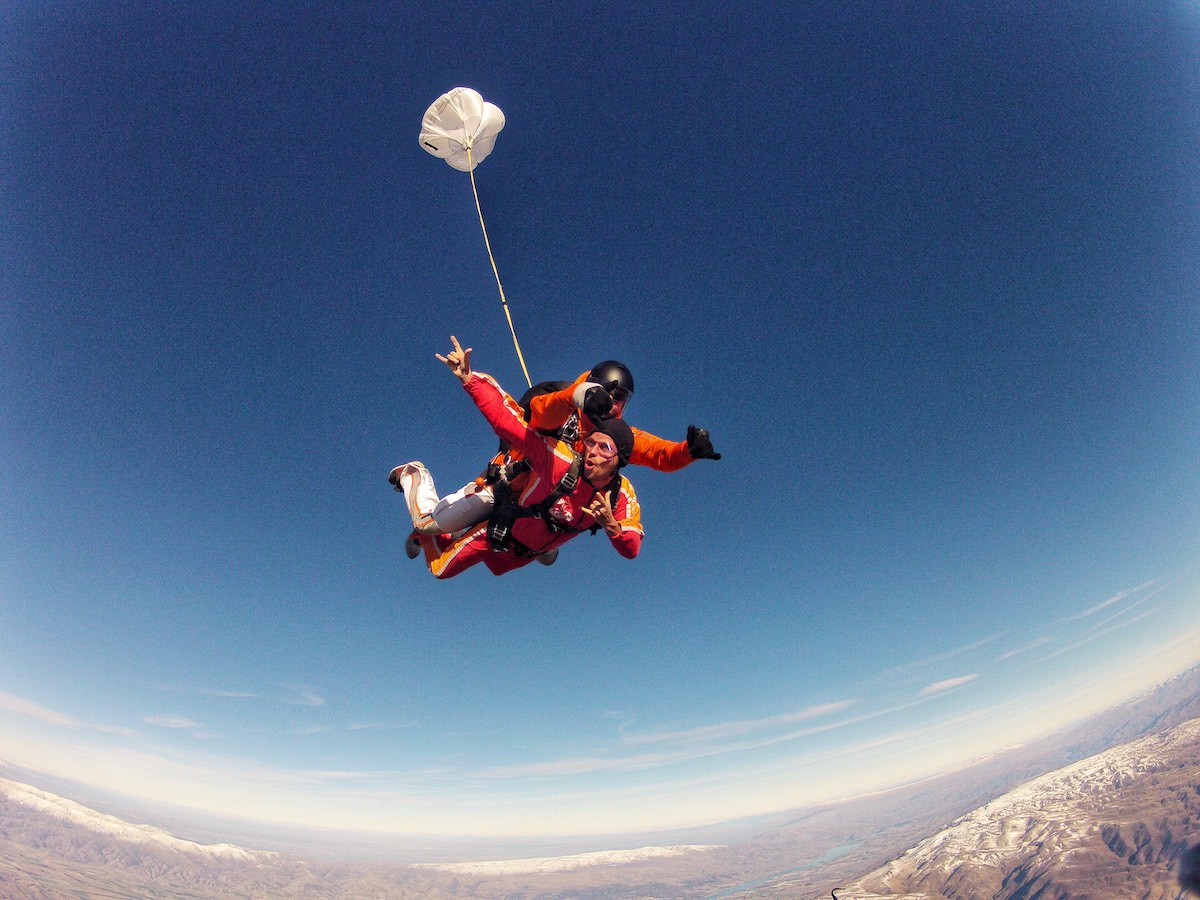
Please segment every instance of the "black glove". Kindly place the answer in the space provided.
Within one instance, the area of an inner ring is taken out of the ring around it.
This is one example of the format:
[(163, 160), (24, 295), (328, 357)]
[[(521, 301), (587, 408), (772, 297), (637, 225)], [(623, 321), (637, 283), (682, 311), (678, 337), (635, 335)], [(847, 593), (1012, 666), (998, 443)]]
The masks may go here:
[(704, 459), (721, 460), (721, 454), (715, 452), (707, 430), (699, 428), (693, 425), (689, 425), (687, 435), (687, 444), (690, 455), (695, 459)]
[(585, 393), (581, 411), (592, 421), (602, 421), (610, 416), (613, 406), (613, 401), (607, 389), (602, 386), (596, 386), (588, 389)]

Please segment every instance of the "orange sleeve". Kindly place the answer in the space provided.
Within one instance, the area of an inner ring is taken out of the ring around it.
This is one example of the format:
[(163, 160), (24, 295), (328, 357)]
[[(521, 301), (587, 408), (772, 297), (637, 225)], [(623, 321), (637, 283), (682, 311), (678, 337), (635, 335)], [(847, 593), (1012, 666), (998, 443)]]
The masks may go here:
[(562, 426), (576, 409), (573, 397), (574, 388), (587, 379), (589, 373), (585, 372), (578, 377), (575, 382), (559, 391), (536, 396), (530, 402), (529, 426), (539, 431), (554, 431)]
[(686, 441), (672, 442), (632, 427), (634, 438), (634, 445), (630, 460), (630, 464), (643, 466), (664, 472), (672, 472), (681, 469), (694, 461), (689, 451)]

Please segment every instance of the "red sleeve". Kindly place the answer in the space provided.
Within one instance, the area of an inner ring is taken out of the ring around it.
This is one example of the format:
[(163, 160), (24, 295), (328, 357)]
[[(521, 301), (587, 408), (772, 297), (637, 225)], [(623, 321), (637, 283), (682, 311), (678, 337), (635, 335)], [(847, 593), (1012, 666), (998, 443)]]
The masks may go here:
[(529, 426), (540, 431), (554, 431), (561, 427), (573, 412), (578, 411), (573, 399), (574, 388), (587, 379), (589, 373), (585, 372), (578, 377), (574, 383), (558, 391), (533, 397), (530, 401)]
[(624, 530), (615, 537), (611, 537), (610, 541), (619, 554), (625, 558), (632, 559), (636, 557), (640, 551), (640, 545), (643, 537), (642, 533)]
[(695, 461), (688, 450), (687, 441), (672, 442), (633, 427), (634, 445), (630, 460), (631, 464), (648, 467), (658, 471), (671, 472), (681, 469)]
[(508, 396), (490, 376), (475, 372), (463, 386), (500, 439), (521, 450), (536, 464), (546, 456), (546, 440), (524, 423), (520, 406)]
[(632, 559), (638, 555), (644, 534), (640, 517), (640, 506), (632, 485), (627, 479), (621, 476), (621, 488), (613, 514), (623, 528), (617, 536), (609, 538), (611, 543), (621, 556)]

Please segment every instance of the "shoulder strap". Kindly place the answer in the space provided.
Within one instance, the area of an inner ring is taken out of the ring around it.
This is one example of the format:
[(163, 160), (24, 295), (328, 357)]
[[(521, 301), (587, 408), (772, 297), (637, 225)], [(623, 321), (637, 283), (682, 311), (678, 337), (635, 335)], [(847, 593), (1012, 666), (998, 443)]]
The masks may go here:
[(572, 461), (567, 471), (560, 479), (551, 492), (539, 505), (548, 507), (565, 495), (572, 493), (575, 489), (578, 483), (583, 461), (581, 455), (572, 450)]

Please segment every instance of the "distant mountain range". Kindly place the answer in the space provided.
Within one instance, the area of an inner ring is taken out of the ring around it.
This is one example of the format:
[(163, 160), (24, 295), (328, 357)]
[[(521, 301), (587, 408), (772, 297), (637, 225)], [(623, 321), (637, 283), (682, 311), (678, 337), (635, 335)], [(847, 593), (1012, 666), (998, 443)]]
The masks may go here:
[(72, 831), (76, 826), (100, 836), (107, 836), (121, 842), (176, 852), (202, 858), (220, 858), (243, 861), (268, 859), (276, 854), (266, 852), (246, 850), (227, 843), (201, 844), (180, 839), (159, 828), (142, 824), (130, 824), (115, 817), (92, 810), (72, 801), (8, 779), (0, 778), (0, 794), (11, 804), (44, 813), (63, 824), (65, 828)]
[(1000, 900), (1041, 897), (1170, 898), (1179, 892), (1175, 870), (1183, 853), (1200, 839), (1200, 717), (1145, 738), (1126, 743), (1030, 781), (975, 810), (869, 875), (835, 893), (839, 900), (864, 900), (899, 896), (931, 899), (988, 897)]
[(841, 900), (979, 898), (1022, 900), (1069, 898), (1172, 900), (1179, 893), (1173, 869), (1184, 850), (1200, 841), (1200, 667), (1066, 732), (920, 784), (724, 829), (725, 843), (712, 840), (719, 832), (701, 829), (660, 836), (660, 846), (543, 858), (415, 865), (353, 861), (323, 862), (311, 856), (184, 840), (160, 828), (125, 821), (15, 779), (0, 778), (0, 898), (158, 898), (178, 900), (242, 897), (506, 898), (604, 900), (631, 897), (707, 898), (837, 898)]

